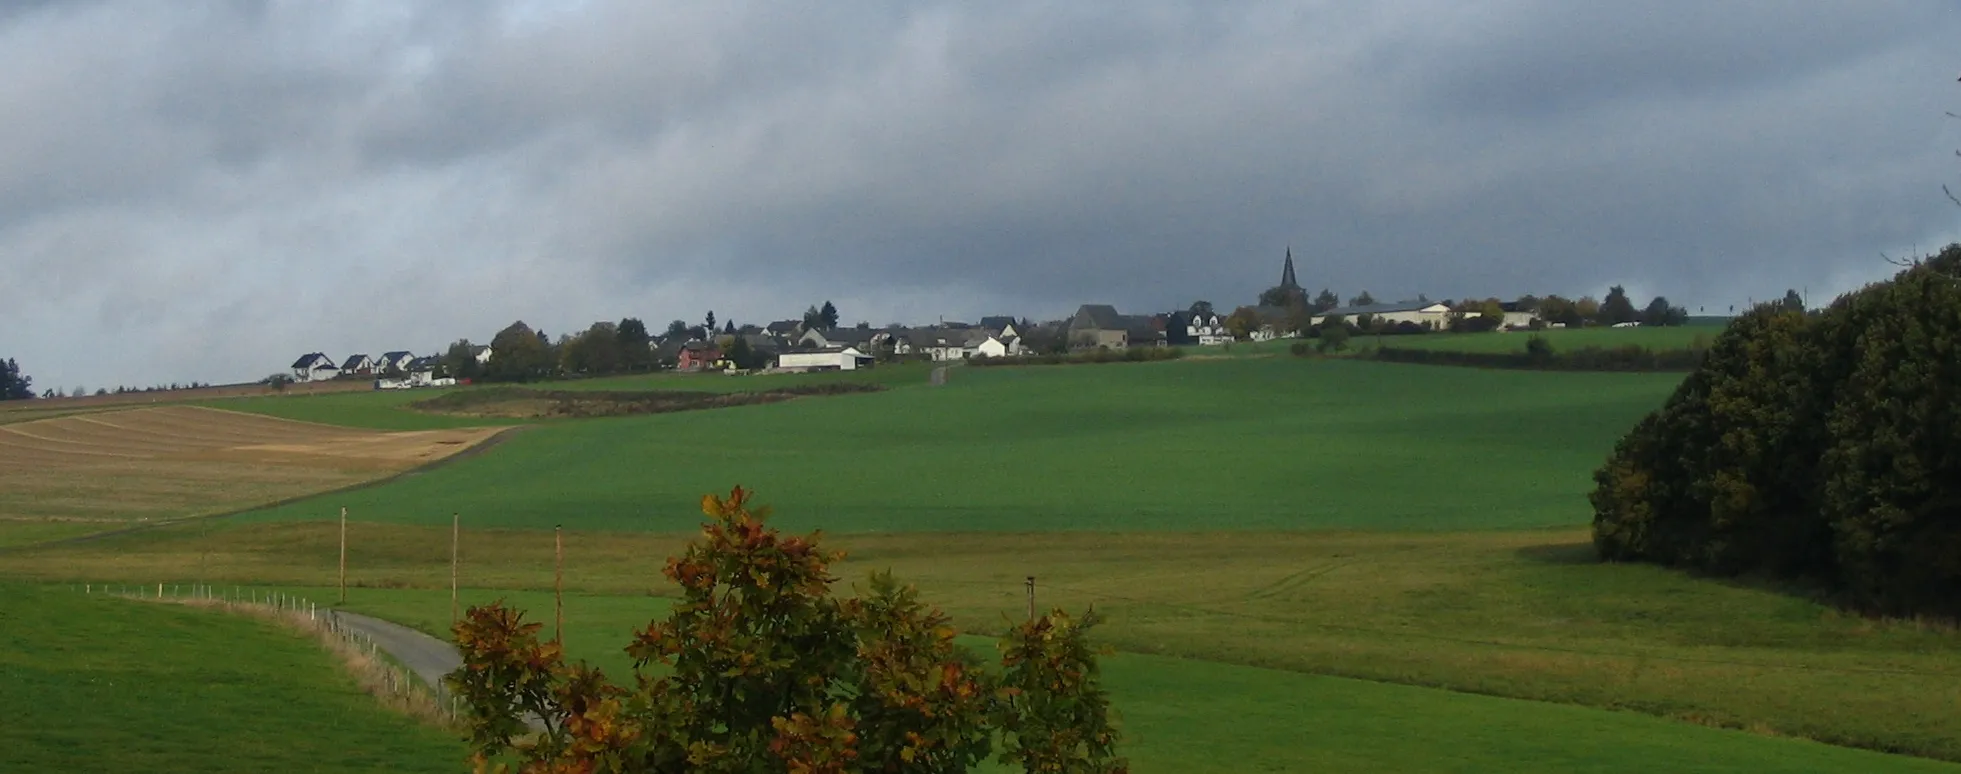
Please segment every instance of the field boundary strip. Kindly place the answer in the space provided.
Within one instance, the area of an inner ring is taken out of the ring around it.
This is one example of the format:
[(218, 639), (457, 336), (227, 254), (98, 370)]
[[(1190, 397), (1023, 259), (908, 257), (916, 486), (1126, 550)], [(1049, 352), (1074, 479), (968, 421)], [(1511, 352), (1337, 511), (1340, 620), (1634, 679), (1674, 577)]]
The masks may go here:
[(1143, 599), (1063, 585), (1049, 585), (1052, 589), (1136, 604), (1266, 623), (1279, 623), (1326, 630), (1489, 647), (1559, 653), (1574, 655), (1645, 660), (1831, 674), (1872, 674), (1898, 676), (1951, 678), (1961, 677), (1961, 673), (1874, 667), (1830, 667), (1796, 663), (1784, 664), (1700, 657), (1634, 653), (1504, 641), (1309, 621), (1277, 615), (1239, 612), (1194, 605)]

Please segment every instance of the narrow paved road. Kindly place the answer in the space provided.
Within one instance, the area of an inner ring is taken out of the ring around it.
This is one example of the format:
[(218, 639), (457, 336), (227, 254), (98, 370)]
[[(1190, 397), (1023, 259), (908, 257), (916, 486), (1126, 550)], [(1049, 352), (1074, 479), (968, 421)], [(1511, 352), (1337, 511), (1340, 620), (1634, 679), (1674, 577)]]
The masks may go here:
[(439, 696), (445, 698), (449, 695), (442, 678), (462, 665), (462, 660), (456, 649), (449, 643), (422, 632), (385, 620), (346, 611), (333, 611), (333, 615), (344, 629), (362, 634), (373, 641), (378, 647), (409, 668), (437, 691)]

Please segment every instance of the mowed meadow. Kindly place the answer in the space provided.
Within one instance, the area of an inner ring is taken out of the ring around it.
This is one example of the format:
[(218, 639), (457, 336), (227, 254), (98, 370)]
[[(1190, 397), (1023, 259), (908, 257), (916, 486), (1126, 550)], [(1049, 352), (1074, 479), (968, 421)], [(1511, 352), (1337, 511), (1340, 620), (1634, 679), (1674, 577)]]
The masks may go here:
[[(275, 584), (332, 599), (339, 507), (349, 508), (349, 606), (442, 634), (447, 624), (451, 514), (461, 515), (465, 601), (507, 598), (549, 621), (554, 526), (564, 526), (569, 649), (618, 673), (627, 632), (665, 609), (659, 565), (692, 535), (702, 493), (751, 486), (786, 530), (825, 530), (827, 544), (847, 550), (842, 586), (889, 567), (949, 612), (980, 648), (1025, 606), (1023, 578), (1035, 575), (1040, 603), (1105, 614), (1109, 677), (1137, 771), (1357, 770), (1682, 771), (1961, 771), (1959, 766), (1873, 750), (1961, 760), (1961, 639), (1947, 626), (1846, 616), (1790, 590), (1702, 580), (1660, 568), (1593, 562), (1586, 529), (1591, 472), (1622, 433), (1673, 390), (1679, 375), (1534, 373), (1281, 357), (1210, 358), (1146, 364), (954, 369), (946, 386), (930, 387), (920, 366), (797, 379), (881, 381), (888, 391), (674, 414), (534, 423), (484, 451), (377, 485), (214, 520), (0, 555), (0, 574), (48, 582)], [(227, 400), (225, 408), (375, 428), (445, 427), (459, 418), (415, 412), (398, 393)], [(650, 376), (590, 381), (594, 389), (763, 389), (791, 381), (778, 377)]]

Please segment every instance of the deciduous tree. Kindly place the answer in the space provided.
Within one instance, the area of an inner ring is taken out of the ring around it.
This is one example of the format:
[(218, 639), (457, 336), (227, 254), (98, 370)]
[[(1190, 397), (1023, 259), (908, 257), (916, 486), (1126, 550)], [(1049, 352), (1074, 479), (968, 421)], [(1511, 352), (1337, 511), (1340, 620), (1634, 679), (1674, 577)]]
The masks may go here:
[[(540, 640), (540, 625), (499, 604), (471, 608), (454, 631), (465, 664), (447, 680), (464, 702), (476, 761), (480, 767), (499, 757), (515, 757), (527, 771), (692, 772), (752, 773), (963, 772), (987, 759), (998, 734), (1002, 761), (1029, 772), (1117, 774), (1126, 771), (1088, 637), (1094, 614), (1075, 621), (1058, 609), (1015, 628), (1002, 642), (1003, 670), (997, 679), (957, 643), (948, 618), (884, 572), (871, 577), (866, 596), (845, 600), (832, 596), (830, 568), (843, 554), (821, 548), (817, 536), (789, 537), (764, 524), (769, 510), (749, 505), (750, 493), (737, 487), (728, 497), (705, 496), (703, 534), (662, 571), (680, 590), (667, 615), (637, 632), (625, 650), (635, 661), (636, 679), (624, 686), (585, 664), (567, 664), (560, 644)], [(527, 717), (543, 728), (535, 736), (526, 734)]]
[(1604, 325), (1613, 325), (1638, 321), (1639, 314), (1631, 302), (1622, 286), (1616, 285), (1611, 287), (1605, 299), (1599, 307), (1597, 321)]

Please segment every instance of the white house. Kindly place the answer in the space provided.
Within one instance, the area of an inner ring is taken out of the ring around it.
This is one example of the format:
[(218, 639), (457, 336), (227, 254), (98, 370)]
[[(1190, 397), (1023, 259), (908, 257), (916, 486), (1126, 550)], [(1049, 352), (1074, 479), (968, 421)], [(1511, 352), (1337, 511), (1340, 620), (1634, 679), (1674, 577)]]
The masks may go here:
[(1206, 314), (1191, 314), (1187, 316), (1186, 323), (1187, 334), (1200, 346), (1210, 346), (1227, 344), (1233, 342), (1233, 336), (1225, 323), (1225, 317), (1214, 312)]
[(795, 371), (853, 370), (872, 367), (875, 358), (850, 347), (827, 347), (813, 350), (787, 351), (778, 355), (777, 369)]
[(968, 328), (927, 328), (913, 330), (907, 333), (908, 345), (906, 352), (914, 354), (925, 354), (932, 360), (941, 362), (962, 360), (973, 356), (990, 336), (983, 330)]
[(471, 345), (471, 355), (478, 364), (487, 364), (491, 359), (493, 352), (492, 348), (487, 345)]
[(322, 353), (316, 352), (302, 356), (291, 365), (295, 381), (305, 382), (331, 379), (338, 375), (340, 371), (331, 358)]
[(397, 371), (406, 372), (415, 357), (411, 352), (403, 351), (394, 351), (385, 353), (373, 363), (376, 372), (386, 372), (392, 369)]
[(1019, 338), (1014, 336), (988, 336), (974, 346), (973, 355), (992, 358), (1005, 357), (1014, 357), (1026, 354)]
[(350, 355), (340, 366), (338, 371), (342, 374), (368, 374), (374, 370), (374, 359), (364, 354)]
[(1330, 316), (1340, 316), (1351, 323), (1360, 315), (1370, 315), (1376, 320), (1394, 324), (1405, 322), (1421, 325), (1427, 324), (1439, 330), (1447, 325), (1450, 308), (1445, 304), (1430, 302), (1402, 302), (1398, 303), (1383, 303), (1336, 308), (1314, 315), (1310, 323), (1317, 325), (1322, 324)]

